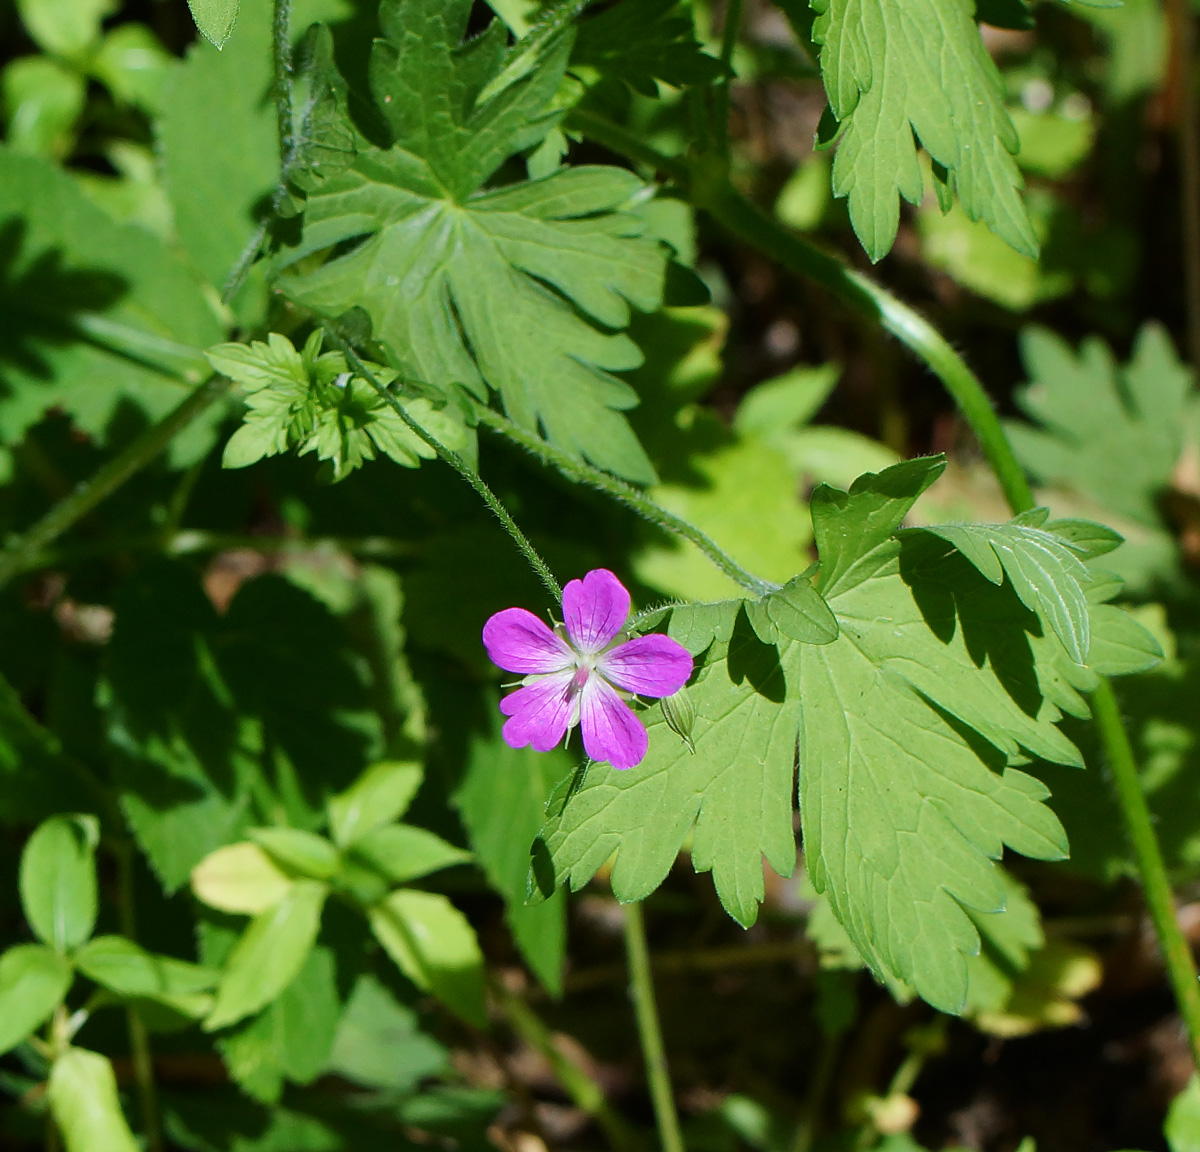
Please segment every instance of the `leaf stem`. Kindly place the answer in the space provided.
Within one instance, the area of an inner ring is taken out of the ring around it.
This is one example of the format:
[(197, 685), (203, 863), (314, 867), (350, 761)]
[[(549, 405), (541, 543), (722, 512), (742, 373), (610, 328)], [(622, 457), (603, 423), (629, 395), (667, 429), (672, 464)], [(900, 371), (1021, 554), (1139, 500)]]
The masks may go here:
[(351, 368), (362, 378), (389, 404), (410, 430), (427, 444), (439, 457), (456, 471), (467, 481), (498, 519), (556, 602), (562, 602), (562, 589), (546, 563), (500, 501), (478, 474), (466, 464), (459, 455), (446, 447), (414, 420), (397, 398), (378, 380), (340, 333), (328, 325), (323, 325), (325, 331), (344, 353)]
[(147, 429), (122, 451), (107, 462), (91, 477), (77, 486), (72, 493), (51, 508), (44, 517), (21, 536), (9, 542), (0, 554), (0, 587), (4, 586), (16, 575), (30, 566), (30, 561), (158, 455), (178, 432), (188, 425), (225, 393), (231, 384), (227, 379), (215, 375), (196, 389), (161, 421)]
[(637, 1133), (609, 1104), (603, 1087), (556, 1045), (554, 1037), (546, 1025), (521, 996), (508, 989), (499, 978), (491, 982), (493, 993), (514, 1031), (547, 1061), (559, 1082), (579, 1108), (593, 1119), (605, 1134), (611, 1147), (618, 1152), (631, 1152), (642, 1145)]
[(274, 74), (273, 93), (275, 102), (280, 160), (280, 176), (274, 199), (274, 207), (278, 210), (286, 191), (287, 173), (294, 159), (296, 147), (294, 127), (291, 37), (291, 0), (273, 0), (272, 51)]
[(1093, 709), (1141, 878), (1146, 903), (1159, 940), (1168, 975), (1188, 1036), (1193, 1062), (1200, 1069), (1200, 982), (1190, 948), (1178, 924), (1172, 891), (1145, 797), (1133, 750), (1121, 716), (1117, 698), (1110, 682), (1104, 679), (1092, 695)]
[[(130, 1045), (131, 1062), (137, 1087), (142, 1127), (145, 1138), (147, 1152), (162, 1152), (164, 1146), (160, 1120), (151, 1046), (145, 1024), (132, 1003), (125, 1007)], [(118, 870), (118, 915), (122, 933), (129, 940), (136, 943), (136, 927), (133, 882), (134, 847), (127, 841), (122, 840), (115, 845)]]
[(697, 546), (713, 563), (738, 584), (757, 597), (776, 590), (779, 586), (749, 573), (702, 531), (659, 505), (632, 486), (589, 464), (573, 457), (528, 432), (493, 410), (480, 407), (477, 412), (479, 421), (523, 448), (573, 481), (605, 492), (666, 531), (684, 538)]
[(624, 918), (623, 928), (629, 969), (630, 988), (662, 1152), (685, 1152), (683, 1144), (657, 1010), (644, 924), (640, 902), (623, 904)]

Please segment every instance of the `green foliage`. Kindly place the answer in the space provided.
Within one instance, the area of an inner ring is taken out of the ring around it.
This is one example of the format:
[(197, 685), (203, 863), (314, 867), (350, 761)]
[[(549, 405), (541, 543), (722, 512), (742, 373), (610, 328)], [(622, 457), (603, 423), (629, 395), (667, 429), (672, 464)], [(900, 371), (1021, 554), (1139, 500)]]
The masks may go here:
[(21, 899), (26, 918), (38, 938), (61, 954), (80, 945), (91, 935), (97, 915), (97, 897), (94, 855), (99, 836), (99, 824), (92, 816), (54, 817), (43, 823), (29, 839), (21, 859), (20, 880)]
[[(697, 712), (693, 753), (662, 720), (649, 719), (650, 751), (635, 774), (591, 765), (557, 795), (541, 838), (554, 881), (580, 886), (616, 850), (611, 882), (619, 899), (641, 899), (659, 885), (694, 824), (691, 854), (697, 871), (711, 869), (723, 905), (740, 923), (752, 922), (762, 893), (760, 855), (785, 875), (792, 868), (791, 803), (793, 724), (799, 727), (801, 814), (809, 873), (868, 965), (884, 979), (908, 984), (938, 1008), (958, 1012), (967, 1001), (967, 957), (978, 949), (978, 929), (969, 915), (1003, 908), (1004, 892), (992, 863), (1006, 846), (1039, 859), (1064, 857), (1067, 841), (1038, 781), (1014, 767), (1024, 753), (1079, 766), (1079, 753), (1054, 725), (1064, 712), (1087, 715), (1081, 692), (1095, 685), (1095, 672), (1131, 671), (1154, 663), (1158, 645), (1126, 616), (1101, 603), (1116, 587), (1093, 578), (1081, 560), (1112, 548), (1115, 536), (1096, 524), (1044, 522), (1041, 514), (990, 529), (947, 529), (895, 534), (914, 501), (944, 467), (938, 460), (917, 460), (862, 477), (845, 493), (822, 486), (813, 495), (813, 523), (821, 565), (818, 585), (824, 628), (802, 614), (795, 639), (777, 621), (754, 636), (739, 604), (671, 608), (670, 632), (704, 659), (690, 694)], [(1046, 577), (1062, 586), (1063, 601), (1046, 593)]]
[(49, 1076), (47, 1092), (51, 1111), (68, 1152), (138, 1152), (139, 1146), (121, 1111), (112, 1065), (106, 1057), (82, 1048), (71, 1047), (55, 1059)]
[(80, 430), (104, 443), (127, 438), (116, 423), (128, 405), (143, 422), (158, 419), (175, 407), (208, 372), (200, 350), (221, 336), (221, 324), (194, 279), (163, 243), (138, 227), (117, 225), (86, 199), (66, 174), (42, 160), (19, 155), (0, 145), (0, 344), (0, 374), (5, 386), (0, 402), (0, 447), (12, 446), (54, 406), (66, 412)]
[(879, 260), (893, 245), (898, 225), (900, 196), (916, 205), (923, 198), (925, 183), (917, 153), (918, 140), (935, 163), (934, 182), (945, 205), (956, 195), (970, 220), (981, 220), (1017, 250), (1035, 256), (1039, 246), (1020, 196), (1022, 181), (1013, 157), (1020, 143), (1004, 105), (1001, 78), (982, 43), (969, 0), (925, 0), (898, 8), (874, 1), (858, 6), (846, 0), (820, 0), (813, 30), (831, 110), (841, 132), (832, 178), (835, 195), (848, 197), (851, 222), (871, 260)]
[(1018, 395), (1019, 404), (1035, 424), (1011, 422), (1006, 427), (1018, 455), (1034, 477), (1061, 493), (1056, 508), (1090, 511), (1123, 530), (1127, 544), (1111, 558), (1113, 566), (1134, 588), (1144, 588), (1157, 578), (1171, 577), (1175, 548), (1163, 524), (1160, 503), (1185, 445), (1196, 436), (1196, 405), (1191, 393), (1191, 373), (1178, 359), (1164, 330), (1150, 323), (1139, 333), (1129, 365), (1119, 368), (1106, 344), (1095, 336), (1085, 341), (1076, 355), (1062, 339), (1041, 327), (1024, 330), (1021, 349), (1030, 381)]
[[(247, 410), (243, 424), (226, 445), (222, 463), (227, 467), (243, 468), (265, 457), (294, 449), (302, 454), (315, 452), (320, 460), (329, 462), (333, 480), (340, 480), (379, 452), (405, 467), (417, 467), (422, 459), (434, 458), (435, 451), (411, 429), (367, 380), (349, 371), (343, 353), (321, 351), (323, 332), (319, 329), (312, 334), (299, 354), (287, 338), (271, 332), (267, 343), (221, 344), (205, 353), (213, 368), (234, 380), (245, 391)], [(473, 463), (476, 453), (474, 436), (457, 409), (415, 393), (400, 401), (413, 420), (449, 449)], [(370, 363), (366, 367), (381, 384), (390, 385), (396, 381), (396, 371)]]
[(240, 6), (240, 0), (187, 0), (198, 30), (218, 49), (222, 48), (232, 32), (238, 17)]
[[(307, 200), (301, 243), (278, 258), (279, 286), (294, 300), (331, 317), (359, 305), (370, 314), (375, 335), (395, 350), (402, 379), (461, 385), (482, 401), (490, 388), (500, 394), (509, 417), (567, 451), (634, 480), (648, 482), (654, 473), (620, 412), (636, 403), (635, 393), (609, 373), (635, 367), (642, 359), (634, 343), (617, 330), (628, 324), (630, 306), (649, 312), (660, 304), (666, 253), (625, 206), (644, 187), (622, 168), (584, 167), (477, 195), (479, 188), (510, 155), (537, 144), (560, 115), (553, 105), (570, 45), (569, 31), (549, 38), (538, 59), (511, 76), (506, 71), (501, 23), (456, 54), (470, 6), (463, 0), (387, 0), (380, 13), (385, 39), (376, 42), (370, 70), (372, 93), (394, 143), (389, 149), (366, 148), (349, 170), (329, 180)], [(314, 269), (301, 271), (303, 257), (341, 244), (350, 249)]]
[(64, 998), (72, 982), (73, 972), (68, 960), (47, 947), (29, 944), (13, 946), (0, 957), (0, 1052), (7, 1051), (23, 1040), (48, 1019)]
[(696, 40), (691, 15), (678, 0), (624, 0), (580, 22), (571, 58), (572, 66), (585, 65), (625, 82), (638, 93), (651, 97), (658, 96), (657, 79), (676, 87), (709, 83), (722, 74), (720, 62), (702, 51)]

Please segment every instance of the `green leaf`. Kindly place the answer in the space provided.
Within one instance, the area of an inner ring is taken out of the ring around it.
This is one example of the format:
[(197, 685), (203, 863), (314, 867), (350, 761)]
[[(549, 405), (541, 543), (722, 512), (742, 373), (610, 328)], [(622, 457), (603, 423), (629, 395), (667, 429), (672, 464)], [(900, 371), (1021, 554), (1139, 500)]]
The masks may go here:
[(490, 884), (504, 899), (505, 917), (522, 956), (545, 987), (555, 996), (561, 993), (566, 940), (566, 895), (558, 894), (539, 904), (527, 905), (530, 848), (545, 818), (545, 805), (555, 785), (570, 773), (573, 764), (566, 752), (538, 753), (529, 748), (512, 749), (501, 739), (496, 708), (491, 733), (474, 735), (468, 750), (464, 775), (452, 799), (468, 833), (469, 841)]
[(86, 82), (79, 72), (45, 56), (26, 56), (13, 61), (4, 68), (0, 81), (8, 123), (6, 142), (15, 151), (61, 160), (68, 154), (74, 142), (74, 127), (84, 107)]
[(378, 980), (368, 974), (359, 977), (338, 1024), (327, 1070), (367, 1088), (390, 1089), (400, 1093), (410, 1093), (423, 1079), (444, 1072), (448, 1066), (448, 1053), (440, 1044), (420, 1031), (416, 1015), (410, 1008), (398, 1002)]
[(98, 984), (125, 1000), (148, 1000), (197, 1020), (212, 1009), (212, 997), (208, 994), (220, 978), (220, 972), (171, 957), (149, 953), (134, 942), (122, 936), (100, 936), (89, 941), (75, 956), (75, 963), (80, 972)]
[(355, 841), (352, 853), (394, 884), (405, 883), (451, 866), (469, 861), (471, 854), (450, 844), (426, 829), (406, 825), (392, 824), (372, 830)]
[(403, 973), (421, 989), (429, 991), (449, 1009), (476, 1027), (486, 1027), (483, 958), (473, 929), (461, 912), (443, 895), (402, 888), (392, 893), (370, 911), (369, 918), (372, 931)]
[(721, 61), (703, 52), (696, 38), (692, 14), (679, 0), (623, 0), (580, 22), (571, 60), (573, 65), (592, 66), (603, 74), (623, 81), (642, 95), (658, 98), (658, 79), (675, 87), (710, 83), (722, 74)]
[(20, 874), (20, 895), (26, 918), (39, 939), (61, 953), (82, 944), (91, 935), (97, 915), (97, 893), (95, 863), (95, 849), (99, 839), (99, 825), (94, 815), (55, 816), (40, 825), (30, 838), (21, 857)]
[[(1075, 663), (1087, 664), (1090, 641), (1090, 609), (1085, 592), (1092, 579), (1080, 556), (1087, 555), (1084, 545), (1076, 546), (1068, 536), (1015, 522), (999, 525), (942, 525), (921, 529), (950, 543), (989, 581), (999, 586), (1006, 576), (1023, 604), (1048, 622)], [(1078, 522), (1072, 522), (1071, 532), (1079, 531)], [(1106, 531), (1097, 524), (1098, 533)]]
[(130, 1130), (121, 1110), (112, 1066), (106, 1057), (86, 1049), (70, 1047), (55, 1059), (48, 1079), (47, 1094), (53, 1119), (61, 1134), (67, 1152), (140, 1152), (140, 1146)]
[(324, 837), (299, 829), (283, 827), (250, 829), (250, 839), (264, 849), (279, 864), (290, 871), (308, 879), (327, 880), (336, 874), (340, 867), (341, 859), (338, 850)]
[[(635, 769), (623, 771), (590, 764), (569, 790), (559, 789), (540, 837), (556, 883), (580, 889), (616, 851), (610, 879), (615, 896), (622, 901), (642, 900), (662, 882), (690, 833), (692, 861), (697, 871), (710, 871), (723, 906), (743, 927), (753, 923), (764, 894), (763, 857), (781, 875), (790, 875), (796, 860), (791, 801), (797, 709), (795, 700), (785, 700), (785, 687), (776, 649), (760, 642), (741, 613), (730, 639), (713, 641), (707, 659), (689, 690), (696, 709), (692, 751), (657, 709), (642, 714), (650, 737), (647, 755)], [(535, 879), (541, 880), (535, 847)]]
[(17, 6), (22, 22), (32, 38), (45, 52), (68, 58), (81, 57), (98, 37), (102, 20), (116, 9), (116, 4), (111, 0), (18, 0)]
[(229, 1025), (266, 1006), (293, 980), (303, 966), (316, 938), (327, 889), (325, 885), (303, 879), (276, 905), (256, 916), (230, 954), (217, 993), (216, 1004), (203, 1026), (209, 1031)]
[(25, 1039), (49, 1018), (65, 997), (75, 976), (70, 961), (41, 945), (26, 944), (9, 948), (0, 958), (0, 1053), (8, 1051)]
[(867, 254), (876, 261), (890, 250), (898, 228), (900, 196), (916, 205), (924, 196), (924, 182), (917, 152), (917, 141), (948, 174), (948, 182), (971, 220), (980, 220), (1019, 251), (1035, 257), (1039, 246), (1019, 193), (1023, 182), (1013, 157), (1019, 138), (1005, 109), (1002, 80), (981, 39), (970, 0), (918, 0), (898, 6), (879, 0), (856, 4), (848, 0), (817, 0), (813, 38), (821, 45), (820, 64), (832, 111), (843, 128), (833, 168), (833, 192), (848, 199), (851, 222)]
[[(330, 317), (360, 305), (372, 319), (374, 335), (395, 350), (402, 379), (464, 386), (480, 401), (496, 390), (510, 418), (573, 454), (641, 483), (654, 479), (650, 464), (620, 411), (636, 404), (636, 393), (610, 373), (633, 368), (642, 360), (636, 345), (624, 333), (632, 307), (651, 312), (661, 303), (666, 250), (646, 233), (643, 219), (622, 209), (644, 186), (627, 170), (605, 167), (564, 169), (547, 178), (479, 193), (480, 186), (506, 158), (537, 143), (560, 116), (554, 105), (571, 37), (566, 29), (546, 44), (540, 59), (485, 100), (479, 95), (504, 72), (504, 30), (499, 21), (459, 52), (470, 8), (469, 0), (387, 0), (380, 13), (385, 39), (376, 41), (370, 69), (373, 95), (395, 143), (390, 149), (365, 148), (351, 169), (329, 180), (307, 200), (302, 241), (276, 259), (280, 287), (291, 298)], [(318, 268), (301, 270), (300, 260), (343, 243), (351, 248)]]
[(222, 847), (207, 855), (191, 872), (191, 886), (196, 897), (211, 907), (230, 913), (257, 914), (276, 906), (292, 891), (294, 882), (257, 843), (242, 842)]
[(240, 0), (188, 0), (189, 7), (197, 28), (208, 41), (218, 50), (222, 48), (232, 32), (238, 17), (240, 6)]
[(53, 164), (0, 147), (0, 268), (0, 344), (5, 350), (0, 370), (0, 445), (13, 445), (53, 407), (66, 412), (78, 429), (106, 447), (116, 433), (119, 411), (130, 408), (144, 421), (156, 421), (173, 409), (209, 372), (200, 350), (221, 337), (221, 323), (190, 272), (161, 241), (140, 227), (117, 224), (86, 198), (72, 178)]
[(788, 639), (812, 643), (831, 643), (838, 635), (838, 624), (825, 602), (806, 577), (798, 576), (789, 581), (784, 587), (757, 600), (745, 603), (747, 616), (757, 636), (767, 645)]
[[(998, 588), (962, 559), (931, 539), (907, 535), (903, 543), (867, 533), (857, 559), (843, 551), (834, 589), (823, 589), (842, 629), (837, 642), (824, 646), (795, 647), (783, 656), (790, 681), (803, 704), (800, 729), (800, 802), (809, 872), (873, 971), (912, 985), (926, 1000), (947, 1011), (961, 1011), (967, 992), (967, 957), (978, 949), (978, 931), (967, 910), (989, 913), (1003, 906), (1004, 892), (993, 864), (1005, 845), (1032, 857), (1052, 859), (1066, 855), (1065, 837), (1039, 782), (1010, 766), (1026, 751), (1058, 763), (1080, 763), (1077, 751), (1055, 727), (1060, 704), (1078, 711), (1083, 701), (1059, 679), (1059, 641), (1042, 631), (1008, 585)], [(819, 489), (812, 498), (816, 536), (844, 548), (846, 523), (898, 524), (927, 479), (903, 465), (875, 477), (863, 477), (851, 496)]]
[(1018, 403), (1034, 424), (1011, 421), (1005, 425), (1019, 459), (1039, 482), (1056, 488), (1054, 508), (1084, 508), (1120, 528), (1127, 541), (1110, 563), (1135, 588), (1144, 588), (1157, 577), (1170, 577), (1177, 564), (1175, 546), (1161, 519), (1160, 495), (1168, 486), (1184, 446), (1184, 436), (1198, 410), (1189, 369), (1179, 360), (1164, 329), (1152, 322), (1140, 330), (1130, 362), (1121, 368), (1105, 343), (1096, 336), (1086, 339), (1077, 353), (1047, 329), (1029, 327), (1022, 332), (1021, 350), (1030, 381), (1017, 395)]
[[(205, 353), (212, 367), (237, 382), (244, 390), (247, 407), (243, 424), (226, 445), (223, 462), (226, 467), (242, 468), (268, 456), (294, 449), (332, 462), (334, 480), (339, 480), (381, 451), (403, 467), (415, 467), (436, 452), (412, 430), (367, 380), (349, 373), (344, 355), (337, 352), (321, 354), (321, 334), (318, 329), (300, 354), (286, 337), (270, 332), (267, 343), (221, 344)], [(437, 406), (424, 396), (398, 397), (411, 418), (447, 447), (475, 465), (476, 439), (456, 405)], [(370, 363), (367, 368), (381, 384), (395, 381), (396, 371)]]
[(301, 1085), (310, 1083), (324, 1072), (331, 1055), (341, 1006), (338, 997), (333, 953), (328, 948), (317, 946), (308, 953), (301, 968), (279, 994), (261, 1013), (222, 1036), (218, 1043), (229, 1074), (246, 1093), (267, 1103), (278, 1102), (285, 1079)]
[(384, 761), (371, 766), (355, 782), (350, 788), (329, 800), (327, 804), (331, 832), (334, 840), (340, 847), (346, 847), (373, 830), (402, 818), (421, 784), (423, 773), (421, 766), (410, 762)]

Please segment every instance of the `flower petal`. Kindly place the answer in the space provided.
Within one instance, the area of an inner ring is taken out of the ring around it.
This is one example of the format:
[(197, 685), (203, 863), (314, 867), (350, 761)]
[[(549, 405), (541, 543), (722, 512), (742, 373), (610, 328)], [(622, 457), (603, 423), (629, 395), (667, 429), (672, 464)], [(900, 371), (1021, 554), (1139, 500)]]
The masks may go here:
[(523, 608), (509, 608), (491, 616), (483, 628), (482, 638), (489, 657), (496, 665), (505, 670), (525, 674), (550, 673), (561, 671), (573, 665), (573, 655), (568, 645), (539, 618)]
[(599, 652), (618, 634), (628, 618), (631, 604), (629, 593), (613, 573), (605, 569), (592, 570), (581, 580), (573, 580), (565, 587), (562, 601), (565, 626), (569, 637), (579, 651), (589, 654)]
[(618, 696), (613, 688), (598, 676), (593, 675), (584, 686), (581, 695), (581, 725), (585, 750), (590, 758), (597, 761), (608, 761), (615, 769), (628, 769), (642, 762), (648, 747), (648, 737), (645, 728), (629, 706)]
[(684, 647), (676, 641), (663, 634), (649, 634), (637, 637), (603, 654), (597, 661), (597, 669), (606, 679), (620, 688), (648, 697), (657, 698), (672, 695), (686, 684), (693, 670), (693, 659)]
[(572, 676), (569, 672), (547, 676), (512, 693), (500, 701), (500, 711), (511, 718), (503, 726), (502, 735), (509, 747), (520, 748), (530, 745), (538, 752), (550, 751), (560, 743), (571, 723), (574, 706), (571, 689)]

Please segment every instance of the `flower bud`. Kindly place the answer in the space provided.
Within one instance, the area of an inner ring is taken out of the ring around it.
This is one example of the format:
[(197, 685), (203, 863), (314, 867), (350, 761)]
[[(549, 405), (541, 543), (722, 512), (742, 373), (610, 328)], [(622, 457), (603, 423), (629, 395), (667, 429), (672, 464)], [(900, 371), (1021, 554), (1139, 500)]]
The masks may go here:
[(696, 717), (696, 708), (685, 686), (672, 695), (661, 698), (660, 703), (664, 717), (669, 727), (684, 740), (690, 751), (695, 752), (692, 733)]

